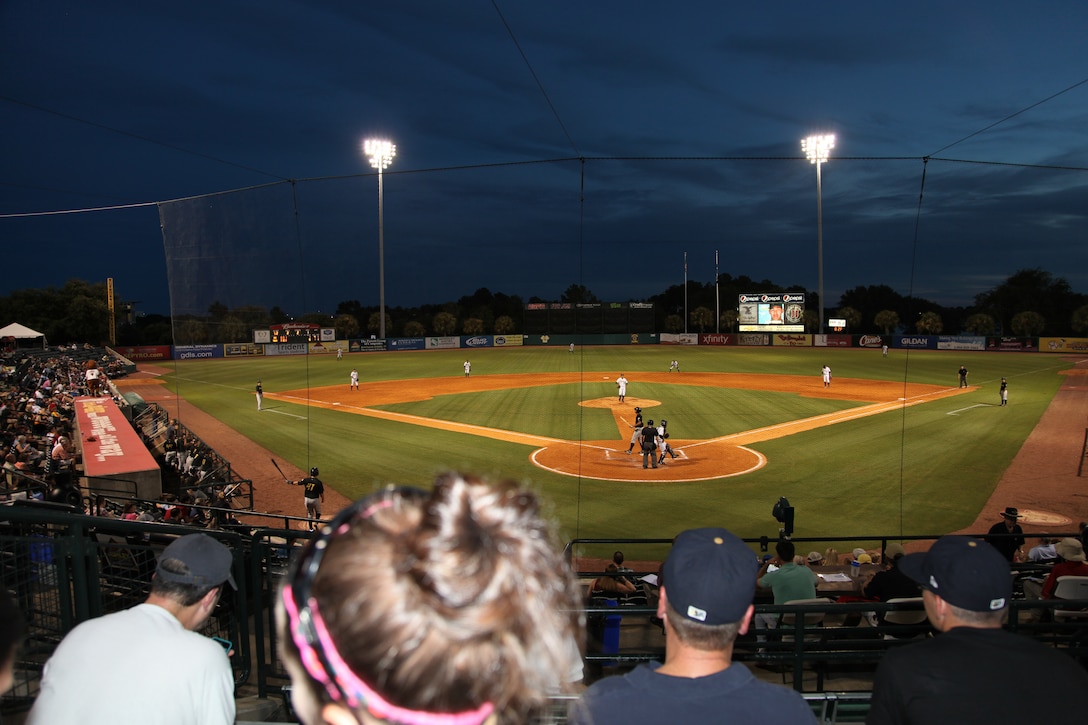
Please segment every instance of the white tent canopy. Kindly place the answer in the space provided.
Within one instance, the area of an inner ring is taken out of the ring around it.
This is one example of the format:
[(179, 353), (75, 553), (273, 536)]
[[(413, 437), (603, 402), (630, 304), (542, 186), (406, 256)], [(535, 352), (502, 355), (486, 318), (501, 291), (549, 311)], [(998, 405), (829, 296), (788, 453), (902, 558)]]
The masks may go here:
[(34, 330), (18, 323), (12, 323), (0, 329), (0, 338), (11, 337), (20, 340), (41, 338), (42, 342), (42, 347), (45, 347), (45, 337), (43, 333)]

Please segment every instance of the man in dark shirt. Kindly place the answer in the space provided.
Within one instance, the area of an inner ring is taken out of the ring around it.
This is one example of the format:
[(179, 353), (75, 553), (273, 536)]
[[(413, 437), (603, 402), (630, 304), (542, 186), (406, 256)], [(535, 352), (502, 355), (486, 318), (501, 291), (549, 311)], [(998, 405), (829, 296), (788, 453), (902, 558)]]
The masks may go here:
[(816, 725), (813, 711), (796, 691), (757, 679), (744, 664), (731, 660), (735, 638), (748, 630), (752, 617), (757, 565), (754, 552), (733, 534), (719, 527), (688, 530), (677, 536), (662, 566), (657, 614), (666, 630), (664, 663), (640, 664), (626, 675), (604, 678), (591, 685), (572, 709), (568, 722), (574, 725), (655, 725), (662, 723), (693, 723), (728, 722), (734, 725)]
[[(887, 602), (892, 599), (905, 598), (914, 598), (920, 596), (921, 590), (918, 584), (899, 569), (899, 563), (905, 555), (905, 551), (901, 545), (893, 542), (888, 544), (884, 553), (885, 569), (876, 573), (864, 586), (862, 592), (866, 597), (883, 602)], [(878, 618), (879, 624), (885, 624), (885, 613), (881, 612)]]
[(1008, 562), (1017, 561), (1017, 555), (1022, 553), (1022, 548), (1026, 542), (1022, 528), (1015, 522), (1021, 517), (1016, 507), (1008, 507), (1001, 513), (1003, 520), (997, 523), (990, 528), (986, 537), (986, 541), (1003, 555)]
[[(927, 553), (904, 555), (898, 567), (922, 587), (927, 617), (939, 634), (932, 639), (887, 651), (875, 673), (868, 725), (983, 723), (997, 725), (1045, 721), (1049, 725), (1079, 724), (1085, 722), (1084, 693), (1088, 691), (1088, 673), (1070, 657), (1031, 638), (1001, 629), (1013, 589), (1008, 564), (999, 552), (985, 542), (965, 536), (942, 536)], [(1045, 673), (1047, 685), (1043, 698), (1024, 697), (1023, 672)]]
[(321, 516), (321, 505), (324, 500), (324, 489), (322, 481), (318, 478), (319, 472), (318, 467), (312, 467), (310, 471), (310, 475), (298, 482), (304, 489), (304, 500), (308, 522), (308, 527), (310, 531), (314, 530)]

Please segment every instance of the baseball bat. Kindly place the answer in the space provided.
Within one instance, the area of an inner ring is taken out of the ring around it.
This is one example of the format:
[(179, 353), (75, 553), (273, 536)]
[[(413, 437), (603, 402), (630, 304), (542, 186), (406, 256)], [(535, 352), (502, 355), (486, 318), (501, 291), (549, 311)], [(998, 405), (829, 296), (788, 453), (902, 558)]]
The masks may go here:
[(274, 459), (271, 459), (272, 464), (281, 475), (284, 479), (286, 483), (291, 484), (292, 482), (284, 473), (278, 464)]

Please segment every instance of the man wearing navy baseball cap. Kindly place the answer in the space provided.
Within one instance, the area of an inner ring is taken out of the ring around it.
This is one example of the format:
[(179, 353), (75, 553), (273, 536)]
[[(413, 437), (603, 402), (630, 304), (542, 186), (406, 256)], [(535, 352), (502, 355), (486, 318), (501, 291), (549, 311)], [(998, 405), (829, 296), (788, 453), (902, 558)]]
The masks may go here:
[[(1008, 560), (987, 542), (964, 536), (943, 536), (927, 552), (907, 555), (900, 560), (899, 569), (921, 586), (928, 619), (939, 634), (932, 639), (889, 651), (882, 659), (874, 678), (871, 708), (866, 721), (869, 725), (921, 723), (931, 724), (977, 722), (993, 725), (1045, 721), (1050, 725), (1085, 722), (1084, 693), (1088, 691), (1088, 673), (1071, 658), (1028, 637), (1006, 631), (1002, 627), (1012, 593), (1012, 578)], [(1023, 673), (1042, 673), (1048, 685), (1043, 700), (1023, 696)]]
[(758, 566), (754, 552), (732, 533), (720, 528), (686, 530), (676, 537), (662, 568), (657, 616), (664, 621), (666, 640), (665, 663), (642, 664), (623, 676), (605, 678), (590, 686), (573, 708), (568, 721), (577, 725), (633, 725), (675, 722), (729, 722), (735, 725), (816, 723), (813, 712), (800, 695), (791, 689), (757, 680), (743, 664), (731, 662), (735, 637), (747, 632), (754, 612), (753, 599)]

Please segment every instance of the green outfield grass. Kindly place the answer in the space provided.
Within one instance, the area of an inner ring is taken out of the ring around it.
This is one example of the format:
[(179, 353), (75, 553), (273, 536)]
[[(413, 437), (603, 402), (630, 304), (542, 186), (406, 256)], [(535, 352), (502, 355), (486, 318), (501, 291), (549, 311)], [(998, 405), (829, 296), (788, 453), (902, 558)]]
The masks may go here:
[[(796, 348), (695, 348), (635, 346), (577, 349), (528, 348), (353, 354), (340, 361), (322, 356), (178, 362), (168, 382), (181, 396), (302, 469), (319, 464), (324, 482), (350, 497), (358, 497), (387, 482), (427, 485), (440, 470), (456, 469), (526, 481), (545, 495), (567, 538), (668, 538), (684, 528), (720, 524), (746, 537), (778, 534), (770, 510), (779, 496), (787, 496), (796, 508), (796, 536), (836, 536), (845, 534), (938, 534), (970, 525), (1051, 400), (1071, 362), (1053, 355), (892, 350), (886, 360), (875, 350)], [(573, 440), (620, 439), (610, 411), (579, 406), (579, 401), (614, 395), (614, 383), (602, 376), (627, 373), (630, 396), (660, 400), (650, 415), (667, 417), (674, 439), (709, 438), (854, 406), (854, 402), (811, 399), (783, 393), (703, 388), (683, 385), (685, 372), (751, 372), (819, 377), (820, 367), (830, 364), (835, 379), (860, 378), (956, 386), (958, 365), (965, 364), (979, 391), (749, 446), (768, 457), (768, 465), (752, 474), (692, 483), (618, 483), (568, 477), (543, 471), (530, 463), (532, 447), (266, 399), (264, 412), (257, 414), (252, 391), (258, 377), (268, 392), (347, 384), (350, 370), (357, 367), (362, 381), (462, 377), (465, 356), (473, 362), (473, 376), (506, 373), (584, 372), (583, 383), (487, 393), (445, 395), (438, 379), (431, 400), (385, 406), (388, 410)], [(665, 372), (675, 357), (683, 367), (674, 384), (640, 384), (639, 372)], [(998, 408), (998, 380), (1009, 378), (1010, 406)]]

